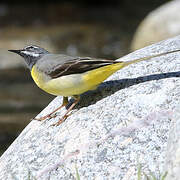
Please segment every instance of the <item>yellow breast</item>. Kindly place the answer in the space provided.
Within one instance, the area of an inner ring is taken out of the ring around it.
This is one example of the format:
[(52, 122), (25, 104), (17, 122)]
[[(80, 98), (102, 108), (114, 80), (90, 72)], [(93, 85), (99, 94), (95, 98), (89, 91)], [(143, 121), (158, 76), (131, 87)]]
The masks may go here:
[(36, 67), (37, 66), (33, 66), (31, 73), (33, 79), (39, 88), (43, 89), (45, 91), (50, 94), (58, 96), (58, 95), (65, 96), (70, 96), (82, 94), (84, 92), (89, 90), (90, 89), (88, 85), (87, 87), (86, 85), (82, 79), (82, 74), (76, 74), (64, 76), (57, 78), (53, 79), (44, 73), (40, 72)]
[(39, 87), (43, 89), (44, 84), (49, 80), (47, 79), (49, 78), (45, 77), (45, 74), (37, 70), (36, 66), (35, 64), (32, 68), (31, 73), (31, 75), (34, 81), (37, 85)]
[(37, 85), (39, 87), (45, 91), (51, 94), (58, 96), (58, 95), (67, 96), (79, 95), (89, 90), (95, 89), (98, 85), (119, 69), (122, 68), (122, 63), (116, 63), (118, 64), (114, 64), (106, 66), (80, 74), (75, 74), (63, 76), (58, 78), (52, 79), (49, 76), (42, 72), (38, 71), (38, 69), (34, 65), (31, 72), (32, 77)]

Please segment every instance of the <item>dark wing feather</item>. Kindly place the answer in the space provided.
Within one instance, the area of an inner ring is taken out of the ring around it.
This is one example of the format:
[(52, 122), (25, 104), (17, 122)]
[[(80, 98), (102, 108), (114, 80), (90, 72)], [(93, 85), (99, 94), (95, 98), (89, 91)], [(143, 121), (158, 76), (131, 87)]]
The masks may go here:
[(63, 64), (60, 59), (58, 63), (52, 68), (50, 72), (46, 73), (52, 78), (56, 78), (67, 75), (83, 73), (94, 69), (109, 65), (117, 63), (116, 61), (112, 60), (105, 60), (89, 58), (83, 58), (77, 57), (79, 58), (70, 59), (66, 61)]

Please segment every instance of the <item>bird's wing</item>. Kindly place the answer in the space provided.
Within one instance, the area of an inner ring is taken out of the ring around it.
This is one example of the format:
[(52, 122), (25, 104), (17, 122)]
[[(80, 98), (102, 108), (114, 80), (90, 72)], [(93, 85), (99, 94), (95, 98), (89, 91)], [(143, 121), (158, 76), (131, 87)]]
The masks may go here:
[(116, 61), (112, 60), (108, 60), (98, 59), (86, 57), (74, 57), (63, 55), (52, 55), (47, 57), (43, 57), (47, 59), (41, 59), (41, 63), (39, 63), (40, 70), (41, 70), (52, 78), (57, 78), (66, 75), (83, 73), (91, 70), (116, 63), (117, 63)]

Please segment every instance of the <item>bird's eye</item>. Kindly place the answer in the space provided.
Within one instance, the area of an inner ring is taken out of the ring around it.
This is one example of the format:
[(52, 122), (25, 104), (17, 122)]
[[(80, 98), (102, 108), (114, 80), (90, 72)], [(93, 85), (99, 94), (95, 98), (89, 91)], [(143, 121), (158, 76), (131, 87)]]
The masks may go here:
[(32, 46), (28, 46), (23, 49), (25, 50), (32, 50)]
[(34, 49), (35, 48), (32, 47), (28, 48), (28, 50), (33, 51)]

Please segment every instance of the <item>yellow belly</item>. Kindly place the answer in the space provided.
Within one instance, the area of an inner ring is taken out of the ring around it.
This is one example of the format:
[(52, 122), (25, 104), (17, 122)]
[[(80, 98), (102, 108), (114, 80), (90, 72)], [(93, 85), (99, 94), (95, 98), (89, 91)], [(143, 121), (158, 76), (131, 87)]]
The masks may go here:
[(123, 63), (116, 63), (118, 64), (114, 64), (106, 66), (80, 74), (76, 74), (63, 76), (58, 78), (52, 79), (48, 76), (41, 72), (38, 72), (36, 66), (33, 66), (31, 73), (32, 77), (37, 85), (39, 87), (48, 93), (58, 96), (58, 95), (67, 96), (79, 95), (89, 90), (95, 89), (98, 85), (119, 69), (124, 68)]

